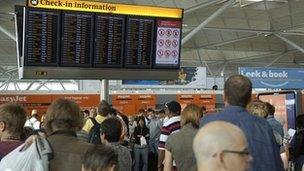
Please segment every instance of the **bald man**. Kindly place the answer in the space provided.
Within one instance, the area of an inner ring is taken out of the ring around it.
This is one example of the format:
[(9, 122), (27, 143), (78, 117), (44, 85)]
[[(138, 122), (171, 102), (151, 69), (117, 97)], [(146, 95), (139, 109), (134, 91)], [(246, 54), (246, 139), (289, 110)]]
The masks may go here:
[(215, 121), (208, 124), (201, 128), (197, 134), (194, 139), (193, 146), (194, 151), (197, 161), (198, 171), (247, 171), (250, 167), (250, 163), (252, 159), (248, 151), (248, 145), (244, 134), (241, 129), (234, 125), (230, 123), (222, 121)]

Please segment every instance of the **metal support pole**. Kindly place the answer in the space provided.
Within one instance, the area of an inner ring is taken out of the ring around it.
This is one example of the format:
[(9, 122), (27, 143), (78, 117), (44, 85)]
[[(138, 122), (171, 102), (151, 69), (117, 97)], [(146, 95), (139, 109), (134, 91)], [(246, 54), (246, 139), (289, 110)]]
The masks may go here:
[(101, 81), (101, 97), (100, 95), (101, 100), (107, 100), (105, 101), (109, 102), (109, 80), (104, 79), (102, 80)]
[(284, 37), (278, 34), (273, 34), (291, 46), (300, 51), (303, 53), (304, 53), (304, 49), (295, 43)]
[(220, 8), (214, 13), (210, 16), (194, 29), (187, 35), (182, 39), (182, 45), (183, 45), (187, 42), (196, 34), (211, 21), (224, 12), (225, 9), (232, 5), (235, 1), (236, 0), (231, 0), (229, 1), (224, 5)]
[(16, 41), (16, 36), (11, 33), (0, 25), (0, 31), (2, 32), (10, 38), (15, 41)]
[(59, 82), (61, 86), (63, 89), (64, 90), (66, 90), (62, 82)]
[(30, 89), (34, 83), (34, 81), (32, 81), (28, 86), (26, 89), (26, 90), (30, 90)]
[(224, 73), (226, 69), (227, 64), (226, 60), (225, 62), (220, 73), (221, 76), (224, 76)]
[[(44, 80), (46, 81), (42, 81), (40, 85), (35, 89), (37, 91), (43, 87), (48, 81), (49, 83), (49, 80)], [(47, 87), (46, 87), (47, 89), (49, 88)]]
[(231, 40), (226, 41), (219, 43), (209, 45), (205, 46), (201, 47), (203, 48), (207, 48), (214, 47), (222, 46), (224, 45), (233, 43), (249, 39), (255, 38), (261, 36), (258, 34), (254, 35), (248, 36), (247, 37), (243, 37)]
[(269, 67), (275, 63), (276, 62), (283, 57), (285, 57), (283, 56), (287, 54), (290, 52), (285, 52), (287, 53), (284, 53), (280, 55), (276, 58), (270, 63), (265, 66), (265, 67)]
[(202, 59), (200, 54), (198, 49), (197, 51), (196, 49), (196, 52), (200, 61), (201, 65), (203, 65), (203, 63), (204, 63), (211, 76), (213, 76), (213, 74), (209, 66), (206, 61)]
[(194, 6), (195, 7), (191, 7), (185, 10), (184, 13), (184, 14), (191, 13), (199, 9), (204, 8), (213, 4), (219, 1), (220, 0), (209, 0), (208, 2), (204, 2)]

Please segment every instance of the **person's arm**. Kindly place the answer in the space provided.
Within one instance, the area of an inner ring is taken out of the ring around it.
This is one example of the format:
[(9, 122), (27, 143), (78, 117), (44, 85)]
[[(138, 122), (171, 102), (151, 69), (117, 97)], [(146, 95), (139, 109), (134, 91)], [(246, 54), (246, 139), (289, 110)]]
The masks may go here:
[(159, 148), (158, 153), (158, 163), (157, 168), (158, 166), (158, 171), (162, 171), (163, 166), (163, 162), (165, 154), (165, 151), (164, 150), (160, 150)]
[(172, 169), (172, 167), (173, 161), (171, 152), (166, 149), (165, 151), (164, 164), (164, 171), (171, 171)]

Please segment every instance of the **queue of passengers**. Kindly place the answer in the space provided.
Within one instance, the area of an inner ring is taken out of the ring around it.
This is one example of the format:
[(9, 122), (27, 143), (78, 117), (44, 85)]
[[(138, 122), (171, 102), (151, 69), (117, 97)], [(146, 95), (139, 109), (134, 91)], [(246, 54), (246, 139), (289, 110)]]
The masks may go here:
[[(252, 84), (248, 78), (240, 75), (233, 75), (224, 83), (224, 98), (225, 108), (221, 112), (214, 114), (206, 114), (205, 109), (193, 104), (187, 105), (183, 110), (178, 102), (172, 101), (165, 104), (165, 109), (157, 112), (151, 109), (145, 110), (140, 110), (137, 116), (129, 118), (112, 108), (106, 101), (102, 101), (97, 110), (93, 108), (89, 111), (81, 111), (78, 105), (71, 100), (59, 99), (53, 102), (49, 107), (45, 115), (42, 126), (38, 126), (37, 111), (33, 111), (26, 124), (26, 112), (21, 105), (14, 103), (1, 104), (0, 109), (0, 160), (0, 167), (10, 169), (7, 163), (15, 149), (21, 146), (23, 150), (27, 150), (40, 136), (45, 136), (52, 150), (52, 154), (48, 159), (48, 168), (52, 171), (138, 171), (145, 171), (149, 170), (156, 171), (170, 171), (174, 170), (183, 171), (247, 171), (276, 171), (287, 170), (289, 160), (293, 160), (296, 164), (296, 169), (301, 169), (304, 161), (304, 154), (302, 142), (302, 133), (304, 129), (304, 115), (297, 117), (298, 134), (297, 138), (298, 142), (294, 151), (289, 151), (289, 144), (283, 141), (285, 136), (282, 124), (273, 117), (275, 110), (271, 104), (258, 101), (251, 102)], [(25, 131), (24, 125), (44, 133), (37, 136)]]

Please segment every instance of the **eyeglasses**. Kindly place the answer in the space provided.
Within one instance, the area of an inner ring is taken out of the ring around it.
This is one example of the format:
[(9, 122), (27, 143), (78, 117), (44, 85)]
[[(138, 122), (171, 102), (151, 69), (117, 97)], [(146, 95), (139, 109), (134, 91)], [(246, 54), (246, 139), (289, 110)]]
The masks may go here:
[[(222, 153), (230, 153), (242, 155), (250, 155), (250, 153), (248, 149), (249, 148), (245, 148), (245, 149), (241, 151), (229, 150), (223, 150)], [(212, 156), (215, 157), (216, 157), (218, 153), (216, 153)]]
[(227, 150), (223, 150), (223, 153), (232, 153), (242, 155), (250, 155), (250, 153), (248, 149), (247, 148), (242, 151)]

